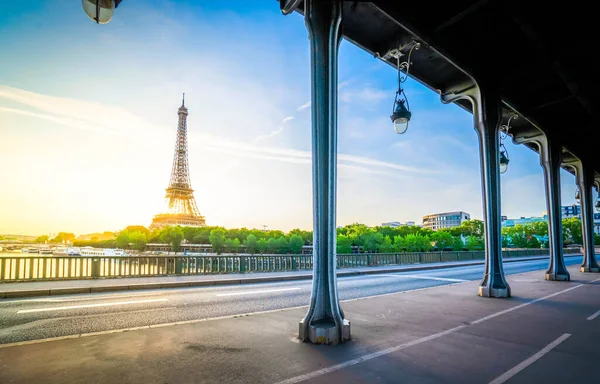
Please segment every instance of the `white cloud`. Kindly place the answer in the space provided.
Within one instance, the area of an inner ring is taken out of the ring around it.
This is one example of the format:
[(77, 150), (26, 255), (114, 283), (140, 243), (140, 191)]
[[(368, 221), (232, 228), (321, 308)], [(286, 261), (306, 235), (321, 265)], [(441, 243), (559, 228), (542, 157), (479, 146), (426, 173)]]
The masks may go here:
[(343, 102), (348, 103), (376, 103), (382, 100), (387, 99), (393, 99), (393, 95), (390, 95), (389, 92), (369, 87), (368, 87), (357, 90), (358, 89), (350, 89), (342, 91), (339, 95), (339, 99)]
[(311, 105), (311, 101), (309, 101), (305, 103), (298, 107), (296, 110), (299, 111), (309, 108)]
[(288, 123), (288, 122), (293, 120), (296, 118), (293, 116), (289, 116), (285, 117), (282, 121), (282, 124)]

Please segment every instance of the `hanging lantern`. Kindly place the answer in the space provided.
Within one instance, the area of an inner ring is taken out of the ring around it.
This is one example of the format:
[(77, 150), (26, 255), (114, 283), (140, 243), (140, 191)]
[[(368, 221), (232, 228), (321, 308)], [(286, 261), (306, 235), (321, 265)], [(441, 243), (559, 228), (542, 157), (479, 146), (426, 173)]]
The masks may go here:
[[(411, 57), (413, 50), (418, 50), (421, 44), (417, 42), (412, 42), (414, 43), (409, 52), (407, 61), (400, 62), (400, 57), (403, 56), (400, 48), (391, 50), (388, 54), (397, 59), (398, 85), (398, 90), (395, 97), (392, 114), (390, 117), (393, 123), (395, 132), (403, 135), (407, 130), (412, 115), (407, 97), (402, 87), (402, 83), (407, 80), (411, 63)], [(406, 70), (406, 75), (402, 76), (402, 69)]]
[(85, 12), (90, 18), (95, 21), (99, 24), (105, 24), (109, 22), (114, 14), (114, 10), (117, 6), (120, 0), (82, 0), (82, 5)]
[[(395, 106), (393, 114), (390, 117), (394, 125), (395, 133), (402, 134), (407, 131), (409, 122), (412, 114), (405, 104), (408, 102), (404, 99), (399, 100), (395, 100)], [(403, 90), (398, 91), (403, 93)]]
[(500, 153), (500, 166), (499, 166), (501, 175), (502, 174), (505, 173), (507, 170), (510, 159), (508, 158), (508, 154), (506, 150), (501, 150)]

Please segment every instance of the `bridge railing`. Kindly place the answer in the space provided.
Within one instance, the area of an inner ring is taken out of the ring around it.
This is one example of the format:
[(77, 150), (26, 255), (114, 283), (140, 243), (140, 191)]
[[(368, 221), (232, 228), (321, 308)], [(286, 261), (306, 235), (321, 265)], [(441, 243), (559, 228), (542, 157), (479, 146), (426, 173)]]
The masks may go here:
[[(121, 256), (92, 257), (72, 256), (28, 256), (0, 257), (0, 282), (55, 280), (161, 276), (265, 272), (278, 272), (304, 270), (310, 270), (313, 266), (313, 255), (229, 255), (227, 256)], [(337, 268), (347, 268), (415, 264), (449, 262), (453, 261), (484, 260), (484, 251), (467, 251), (465, 252), (416, 252), (357, 254), (337, 254)], [(548, 255), (548, 249), (503, 250), (504, 258), (516, 257)], [(564, 249), (565, 254), (579, 253), (579, 249)]]

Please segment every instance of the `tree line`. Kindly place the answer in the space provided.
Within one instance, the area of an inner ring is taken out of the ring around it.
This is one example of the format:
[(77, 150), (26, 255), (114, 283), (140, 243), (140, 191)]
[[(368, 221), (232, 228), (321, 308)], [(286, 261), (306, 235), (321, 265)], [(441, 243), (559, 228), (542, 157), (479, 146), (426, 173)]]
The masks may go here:
[[(196, 227), (169, 226), (151, 231), (143, 226), (130, 226), (115, 234), (115, 239), (105, 240), (73, 241), (74, 246), (86, 246), (129, 249), (144, 251), (149, 243), (169, 244), (172, 250), (178, 252), (183, 244), (210, 244), (215, 253), (229, 252), (262, 253), (276, 254), (300, 253), (304, 245), (312, 245), (313, 237), (312, 231), (294, 229), (286, 233), (279, 230), (267, 230), (240, 228), (228, 229), (216, 226)], [(484, 223), (480, 220), (470, 220), (457, 227), (435, 231), (417, 226), (390, 227), (386, 226), (369, 227), (363, 224), (356, 223), (337, 228), (337, 253), (363, 252), (374, 253), (399, 252), (454, 251), (476, 251), (484, 249)], [(548, 248), (548, 226), (546, 221), (502, 228), (503, 248)], [(565, 245), (582, 243), (581, 221), (577, 218), (563, 219), (563, 240)], [(71, 238), (70, 234), (61, 232), (56, 238)], [(596, 235), (596, 243), (600, 244), (600, 236)]]

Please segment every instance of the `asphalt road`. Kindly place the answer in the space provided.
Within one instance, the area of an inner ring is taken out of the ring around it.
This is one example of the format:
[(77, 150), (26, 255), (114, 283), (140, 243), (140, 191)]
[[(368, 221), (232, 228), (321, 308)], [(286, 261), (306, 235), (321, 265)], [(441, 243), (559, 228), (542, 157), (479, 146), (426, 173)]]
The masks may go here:
[[(311, 281), (291, 281), (287, 282), (175, 289), (149, 290), (145, 291), (90, 294), (0, 301), (0, 344), (96, 332), (234, 315), (303, 306), (310, 301)], [(338, 278), (339, 295), (341, 300), (346, 300), (482, 279), (483, 265), (404, 273), (392, 273)], [(541, 275), (547, 266), (547, 260), (514, 262), (504, 264), (505, 273), (513, 274), (539, 270)], [(564, 260), (568, 266), (582, 263), (581, 257), (570, 257)]]

